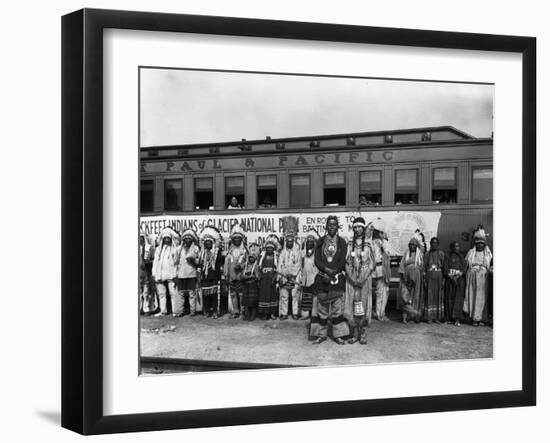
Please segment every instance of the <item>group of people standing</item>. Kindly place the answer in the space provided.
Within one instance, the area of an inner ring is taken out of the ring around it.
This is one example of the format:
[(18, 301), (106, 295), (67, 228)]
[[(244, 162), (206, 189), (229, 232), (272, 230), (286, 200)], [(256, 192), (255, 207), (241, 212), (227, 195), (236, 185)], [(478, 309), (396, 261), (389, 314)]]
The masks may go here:
[(473, 326), (483, 326), (489, 322), (492, 308), (491, 282), (493, 269), (492, 254), (487, 244), (487, 236), (483, 226), (478, 226), (473, 234), (473, 246), (464, 257), (460, 250), (460, 243), (455, 241), (451, 243), (449, 253), (444, 253), (440, 248), (438, 237), (430, 239), (430, 247), (428, 251), (421, 232), (416, 232), (409, 242), (407, 250), (402, 258), (399, 269), (400, 281), (397, 303), (402, 312), (402, 318), (405, 323), (410, 319), (439, 323), (446, 322), (459, 326), (462, 321), (470, 320)]
[[(283, 240), (272, 234), (268, 236), (261, 247), (258, 243), (247, 244), (245, 231), (237, 224), (231, 229), (229, 245), (225, 247), (221, 233), (211, 225), (206, 227), (197, 235), (193, 230), (186, 230), (180, 234), (170, 227), (163, 229), (153, 245), (144, 233), (140, 233), (140, 312), (146, 315), (202, 315), (215, 318), (226, 313), (232, 318), (252, 321), (258, 318), (265, 320), (309, 320), (309, 337), (315, 345), (328, 339), (330, 329), (333, 340), (339, 344), (367, 343), (367, 330), (373, 318), (387, 322), (386, 310), (391, 274), (387, 235), (383, 219), (377, 219), (367, 224), (362, 217), (355, 217), (353, 224), (353, 239), (349, 242), (339, 235), (340, 225), (336, 216), (330, 214), (326, 221), (326, 233), (322, 237), (313, 229), (307, 233), (300, 246), (298, 242), (298, 219), (291, 216), (283, 218)], [(487, 321), (488, 276), (492, 269), (492, 257), (488, 247), (484, 230), (480, 227), (474, 234), (474, 248), (463, 258), (455, 242), (447, 255), (440, 250), (437, 238), (433, 238), (427, 252), (421, 232), (413, 234), (399, 269), (400, 279), (397, 302), (405, 324), (408, 320), (433, 322), (454, 321), (457, 325), (468, 315), (476, 326)]]

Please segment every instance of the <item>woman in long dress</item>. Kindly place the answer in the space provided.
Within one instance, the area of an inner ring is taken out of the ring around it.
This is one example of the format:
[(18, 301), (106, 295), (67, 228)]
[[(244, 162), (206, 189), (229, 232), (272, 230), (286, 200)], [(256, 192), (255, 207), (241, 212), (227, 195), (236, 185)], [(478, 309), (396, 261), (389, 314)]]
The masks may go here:
[(423, 319), (429, 323), (433, 322), (440, 323), (445, 320), (444, 300), (443, 273), (445, 254), (439, 248), (439, 241), (437, 237), (433, 237), (430, 241), (430, 251), (426, 253), (424, 260), (425, 270), (425, 280), (426, 292), (425, 303), (423, 307)]
[(422, 237), (416, 232), (409, 242), (408, 249), (403, 256), (399, 266), (400, 282), (397, 299), (397, 308), (402, 311), (402, 319), (403, 323), (407, 323), (408, 319), (412, 319), (417, 322), (421, 319), (421, 305), (422, 301), (424, 268), (423, 261), (423, 246)]
[(460, 243), (455, 241), (451, 243), (449, 252), (446, 257), (444, 269), (445, 279), (445, 314), (448, 322), (454, 322), (455, 326), (460, 326), (460, 322), (464, 320), (463, 308), (465, 295), (465, 284), (466, 262), (464, 258), (460, 253)]
[(350, 327), (351, 337), (348, 341), (349, 345), (360, 341), (360, 344), (367, 344), (367, 337), (366, 328), (370, 323), (372, 308), (372, 282), (371, 275), (375, 267), (374, 254), (369, 240), (366, 235), (366, 226), (363, 217), (356, 217), (352, 225), (354, 234), (351, 242), (348, 247), (345, 269), (346, 271), (346, 288), (344, 300), (344, 315)]
[(466, 257), (467, 268), (466, 277), (466, 292), (464, 304), (464, 312), (471, 318), (473, 326), (483, 325), (488, 321), (487, 311), (488, 279), (491, 268), (492, 253), (486, 243), (486, 234), (483, 228), (479, 227), (474, 233), (474, 246), (468, 253)]

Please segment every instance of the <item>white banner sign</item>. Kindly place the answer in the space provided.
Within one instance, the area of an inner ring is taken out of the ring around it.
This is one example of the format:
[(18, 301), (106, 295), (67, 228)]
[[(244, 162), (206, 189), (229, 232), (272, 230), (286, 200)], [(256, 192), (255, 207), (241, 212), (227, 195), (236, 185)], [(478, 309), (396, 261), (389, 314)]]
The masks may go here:
[[(231, 228), (239, 222), (247, 234), (247, 243), (256, 242), (261, 245), (268, 235), (274, 233), (279, 236), (283, 235), (282, 222), (283, 217), (290, 215), (294, 216), (298, 219), (299, 231), (299, 239), (303, 239), (308, 231), (312, 228), (316, 229), (320, 235), (324, 234), (326, 218), (330, 213), (313, 213), (291, 214), (287, 212), (275, 213), (264, 213), (240, 212), (236, 214), (203, 214), (148, 216), (140, 218), (140, 229), (154, 239), (164, 227), (170, 226), (180, 233), (187, 229), (192, 229), (199, 233), (206, 226), (213, 226), (219, 229), (227, 242)], [(391, 255), (402, 255), (405, 250), (410, 239), (416, 229), (420, 229), (424, 234), (427, 242), (437, 233), (441, 212), (434, 211), (428, 212), (383, 211), (377, 212), (369, 211), (367, 212), (333, 212), (338, 216), (341, 227), (340, 235), (350, 240), (352, 236), (352, 224), (355, 217), (362, 216), (367, 224), (377, 218), (383, 219), (385, 223), (390, 245)]]

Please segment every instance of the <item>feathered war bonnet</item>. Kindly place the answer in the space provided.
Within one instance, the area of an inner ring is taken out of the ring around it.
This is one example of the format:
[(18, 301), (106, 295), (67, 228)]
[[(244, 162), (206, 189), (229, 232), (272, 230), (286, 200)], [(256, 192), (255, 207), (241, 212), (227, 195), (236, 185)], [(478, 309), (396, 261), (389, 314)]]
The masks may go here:
[(188, 230), (184, 230), (181, 235), (181, 239), (184, 240), (185, 238), (189, 238), (196, 244), (200, 243), (197, 235), (195, 231), (191, 229), (186, 229)]
[(244, 230), (240, 224), (236, 223), (232, 228), (230, 234), (230, 238), (231, 240), (237, 237), (240, 237), (245, 243), (246, 237)]
[(160, 233), (157, 237), (157, 242), (159, 245), (162, 244), (164, 238), (168, 237), (172, 239), (172, 241), (173, 245), (177, 244), (180, 238), (179, 234), (172, 228), (170, 227), (165, 227)]
[(278, 253), (281, 248), (281, 246), (278, 237), (274, 234), (269, 234), (267, 238), (265, 240), (263, 246), (264, 251), (268, 246), (272, 246), (273, 247), (275, 252)]
[[(223, 243), (223, 238), (219, 230), (212, 226), (206, 226), (201, 231), (199, 235), (199, 243), (201, 248), (199, 254), (199, 261), (206, 271), (209, 269), (214, 269), (219, 252)], [(211, 250), (207, 250), (204, 246), (204, 243), (208, 240), (212, 241), (212, 246)]]
[(487, 243), (487, 235), (488, 235), (482, 225), (478, 225), (478, 226), (474, 232), (473, 236), (474, 244), (482, 244), (486, 245)]
[(304, 249), (306, 246), (306, 244), (308, 240), (313, 240), (315, 244), (316, 244), (320, 237), (320, 236), (318, 232), (315, 228), (310, 228), (310, 229), (306, 234), (305, 239), (302, 246)]
[(260, 265), (262, 264), (264, 258), (267, 254), (267, 249), (270, 245), (274, 250), (274, 266), (277, 267), (278, 261), (278, 254), (281, 248), (281, 245), (278, 238), (276, 234), (269, 234), (267, 238), (265, 239), (261, 253), (259, 261)]
[(409, 241), (408, 245), (413, 244), (415, 244), (420, 251), (424, 253), (424, 240), (420, 231), (417, 229)]
[(218, 251), (223, 241), (223, 238), (221, 233), (216, 227), (212, 226), (207, 226), (202, 229), (199, 235), (199, 241), (200, 247), (204, 249), (204, 243), (208, 240), (212, 241), (212, 250)]

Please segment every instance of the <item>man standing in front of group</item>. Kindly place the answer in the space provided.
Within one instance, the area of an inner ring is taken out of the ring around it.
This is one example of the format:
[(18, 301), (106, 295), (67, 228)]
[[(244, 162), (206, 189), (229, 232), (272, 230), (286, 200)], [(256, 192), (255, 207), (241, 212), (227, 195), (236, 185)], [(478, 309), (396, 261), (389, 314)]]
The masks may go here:
[(189, 305), (189, 314), (194, 317), (197, 313), (202, 311), (202, 303), (197, 297), (197, 271), (199, 250), (198, 245), (198, 236), (191, 230), (187, 230), (182, 233), (182, 245), (179, 251), (179, 257), (177, 265), (177, 286), (179, 294), (178, 301), (181, 302), (181, 306), (174, 306), (174, 311), (175, 315), (180, 316), (184, 315), (184, 303), (187, 298)]
[(284, 239), (284, 246), (279, 258), (278, 267), (277, 271), (279, 275), (280, 294), (279, 307), (279, 317), (282, 321), (288, 319), (288, 311), (289, 299), (291, 299), (292, 305), (292, 315), (293, 319), (298, 319), (300, 315), (300, 293), (297, 278), (301, 268), (301, 263), (302, 259), (300, 249), (296, 242), (296, 238), (298, 231), (298, 220), (294, 217), (288, 216), (283, 219)]
[(344, 337), (349, 335), (349, 329), (343, 315), (344, 311), (344, 296), (346, 280), (344, 275), (347, 251), (346, 241), (338, 235), (339, 224), (337, 216), (329, 215), (326, 222), (326, 234), (320, 238), (315, 253), (315, 265), (318, 270), (314, 288), (318, 304), (319, 324), (318, 338), (312, 343), (319, 344), (326, 340), (328, 336), (328, 320), (332, 321), (332, 335), (336, 344), (345, 345)]

